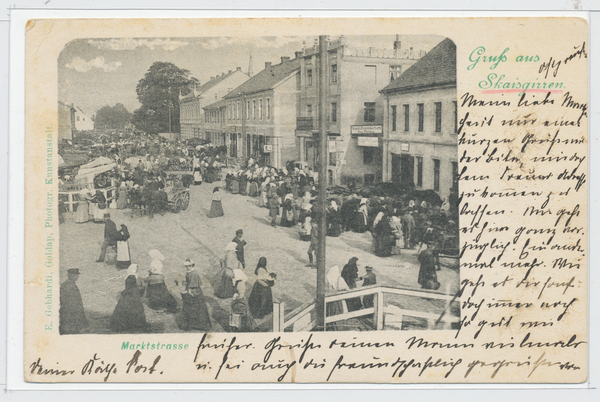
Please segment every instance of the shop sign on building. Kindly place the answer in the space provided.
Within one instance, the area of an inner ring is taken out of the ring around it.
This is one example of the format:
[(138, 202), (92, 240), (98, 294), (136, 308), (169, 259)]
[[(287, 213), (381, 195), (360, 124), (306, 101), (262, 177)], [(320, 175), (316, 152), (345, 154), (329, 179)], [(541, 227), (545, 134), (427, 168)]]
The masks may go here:
[(379, 147), (379, 138), (377, 137), (358, 137), (358, 146), (371, 147)]
[(351, 134), (354, 135), (366, 135), (379, 134), (379, 135), (383, 134), (383, 125), (378, 124), (380, 125), (352, 125), (351, 128)]

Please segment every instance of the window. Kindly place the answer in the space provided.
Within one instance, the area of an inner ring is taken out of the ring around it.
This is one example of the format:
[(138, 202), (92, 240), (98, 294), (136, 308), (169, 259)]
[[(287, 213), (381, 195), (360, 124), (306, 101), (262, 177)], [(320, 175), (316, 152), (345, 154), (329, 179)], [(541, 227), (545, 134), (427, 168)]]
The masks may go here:
[(312, 117), (312, 105), (308, 104), (310, 105), (307, 105), (306, 109), (307, 117)]
[(232, 112), (231, 103), (228, 103), (227, 105), (228, 113), (227, 111), (228, 115), (228, 119), (231, 120), (232, 116)]
[(335, 152), (329, 152), (329, 166), (336, 166), (337, 158), (337, 153)]
[(416, 186), (418, 187), (422, 187), (423, 183), (423, 157), (418, 157), (417, 155), (416, 159), (417, 169), (417, 175)]
[(363, 147), (363, 163), (366, 164), (371, 164), (373, 163), (375, 158), (375, 154), (378, 150), (378, 148), (372, 147)]
[(258, 114), (259, 120), (262, 120), (263, 118), (263, 99), (259, 99), (259, 105)]
[(236, 116), (236, 120), (237, 118), (239, 121), (240, 115), (240, 102), (237, 102)]
[(433, 159), (434, 165), (434, 180), (433, 186), (434, 191), (440, 191), (440, 160), (436, 159)]
[(391, 105), (391, 131), (396, 131), (397, 108), (397, 106), (395, 105)]
[(458, 128), (458, 124), (457, 105), (457, 101), (453, 101), (453, 120), (454, 122), (453, 133), (457, 133)]
[(390, 81), (392, 81), (399, 77), (401, 74), (402, 70), (402, 66), (391, 66), (390, 64)]
[(308, 87), (312, 86), (312, 69), (307, 69), (307, 87)]
[(253, 100), (252, 103), (252, 119), (255, 120), (256, 120), (256, 113), (257, 109), (256, 100)]
[(230, 133), (230, 143), (229, 147), (230, 155), (231, 157), (236, 158), (237, 156), (237, 134), (235, 133)]
[(331, 112), (330, 119), (331, 117), (331, 122), (337, 122), (337, 103), (333, 102), (332, 104), (331, 102)]
[(267, 102), (266, 107), (267, 107), (266, 114), (266, 119), (269, 120), (271, 119), (271, 107), (270, 98), (267, 98)]
[(451, 162), (452, 168), (452, 180), (453, 178), (452, 185), (453, 187), (457, 187), (458, 181), (458, 163), (456, 162)]
[(424, 104), (420, 103), (421, 104), (417, 104), (418, 112), (418, 130), (419, 132), (423, 132), (424, 130)]
[(246, 101), (246, 107), (245, 116), (243, 116), (243, 118), (248, 119), (250, 118), (250, 100)]
[(331, 67), (331, 82), (333, 83), (337, 83), (337, 64), (332, 64)]
[(375, 102), (365, 102), (364, 105), (364, 122), (375, 122)]
[(409, 122), (410, 122), (409, 118), (410, 108), (409, 110), (409, 105), (405, 104), (404, 106), (403, 104), (404, 114), (404, 131), (407, 132), (409, 131), (410, 127)]
[(442, 103), (440, 102), (436, 102), (434, 103), (435, 107), (435, 132), (441, 132), (442, 114)]

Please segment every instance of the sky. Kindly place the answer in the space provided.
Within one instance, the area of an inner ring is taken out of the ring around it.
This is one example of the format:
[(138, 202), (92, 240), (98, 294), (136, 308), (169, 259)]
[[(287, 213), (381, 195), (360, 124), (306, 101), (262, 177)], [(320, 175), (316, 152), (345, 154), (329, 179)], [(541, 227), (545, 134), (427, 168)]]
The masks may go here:
[[(212, 77), (241, 67), (242, 71), (247, 72), (251, 53), (253, 74), (257, 74), (264, 68), (265, 62), (280, 63), (282, 57), (295, 58), (295, 51), (300, 51), (304, 47), (312, 47), (318, 37), (278, 36), (274, 37), (212, 37), (190, 38), (119, 38), (107, 39), (85, 38), (73, 40), (66, 45), (58, 58), (58, 86), (59, 100), (68, 103), (73, 103), (91, 117), (97, 110), (106, 105), (111, 107), (120, 102), (131, 112), (140, 107), (136, 92), (136, 85), (154, 62), (160, 61), (174, 63), (178, 68), (186, 69), (203, 84)], [(392, 49), (395, 35), (379, 35), (377, 36), (346, 36), (348, 43), (357, 47), (365, 48)], [(412, 46), (416, 51), (423, 50), (428, 51), (445, 38), (434, 35), (400, 35), (403, 50)]]

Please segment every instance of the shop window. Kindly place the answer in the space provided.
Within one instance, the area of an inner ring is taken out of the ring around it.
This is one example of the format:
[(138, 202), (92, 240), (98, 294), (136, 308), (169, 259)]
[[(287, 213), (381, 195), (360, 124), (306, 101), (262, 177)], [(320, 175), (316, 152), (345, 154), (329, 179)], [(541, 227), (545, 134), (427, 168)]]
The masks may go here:
[(373, 163), (375, 159), (375, 155), (378, 150), (378, 148), (372, 147), (363, 147), (363, 163), (366, 164), (371, 164)]

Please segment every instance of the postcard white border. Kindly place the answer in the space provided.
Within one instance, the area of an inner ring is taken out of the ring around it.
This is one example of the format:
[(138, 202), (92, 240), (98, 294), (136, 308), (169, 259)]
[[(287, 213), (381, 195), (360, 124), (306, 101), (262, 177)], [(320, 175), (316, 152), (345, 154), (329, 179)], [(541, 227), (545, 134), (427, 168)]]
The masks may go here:
[[(590, 116), (590, 155), (600, 155), (600, 144), (595, 133), (600, 129), (600, 125), (596, 122), (599, 111), (594, 100), (599, 98), (597, 94), (600, 88), (595, 71), (600, 71), (600, 62), (592, 56), (600, 51), (600, 44), (596, 44), (591, 38), (600, 38), (596, 24), (600, 25), (600, 14), (579, 11), (546, 12), (542, 11), (519, 12), (498, 11), (492, 12), (446, 11), (409, 12), (401, 11), (330, 11), (218, 10), (191, 11), (187, 10), (123, 10), (119, 11), (99, 10), (11, 10), (10, 45), (10, 62), (9, 179), (8, 201), (10, 214), (6, 217), (9, 229), (8, 244), (8, 286), (7, 309), (8, 313), (7, 364), (7, 387), (11, 390), (155, 390), (220, 390), (295, 389), (299, 390), (350, 389), (388, 390), (395, 389), (461, 390), (468, 389), (478, 390), (501, 389), (556, 389), (561, 394), (559, 390), (588, 389), (596, 385), (598, 378), (598, 352), (594, 342), (590, 341), (590, 370), (588, 383), (571, 385), (554, 385), (520, 384), (516, 385), (496, 384), (469, 385), (461, 384), (428, 385), (362, 384), (285, 384), (128, 384), (36, 384), (23, 382), (23, 274), (24, 236), (24, 211), (22, 202), (24, 182), (24, 139), (19, 134), (24, 132), (24, 34), (22, 29), (28, 19), (37, 18), (182, 18), (205, 17), (384, 17), (428, 17), (533, 16), (573, 16), (587, 19), (590, 27), (590, 104), (592, 112)], [(590, 174), (590, 226), (598, 219), (599, 191), (595, 189), (598, 181), (595, 175)], [(593, 252), (590, 257), (590, 307), (597, 305), (600, 301), (594, 289), (599, 275), (594, 270), (596, 259)], [(590, 339), (598, 339), (598, 319), (597, 310), (590, 308)], [(594, 245), (598, 239), (596, 228), (592, 227), (589, 243)], [(591, 157), (590, 172), (600, 167), (600, 162)]]

